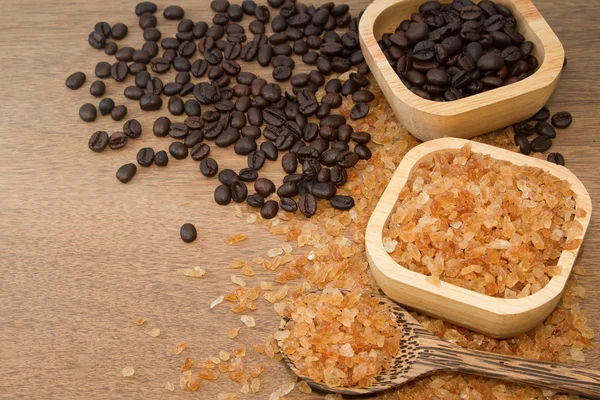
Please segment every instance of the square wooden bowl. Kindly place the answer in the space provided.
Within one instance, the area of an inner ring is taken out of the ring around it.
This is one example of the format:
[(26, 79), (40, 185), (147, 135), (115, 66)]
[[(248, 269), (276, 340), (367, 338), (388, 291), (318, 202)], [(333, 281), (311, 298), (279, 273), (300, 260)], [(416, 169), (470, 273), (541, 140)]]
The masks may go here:
[(560, 275), (552, 277), (547, 285), (538, 292), (520, 299), (508, 299), (492, 297), (442, 281), (438, 286), (426, 280), (427, 276), (410, 270), (394, 261), (383, 246), (383, 231), (398, 200), (398, 196), (413, 170), (420, 162), (432, 157), (437, 151), (457, 151), (467, 143), (471, 143), (473, 152), (489, 155), (500, 160), (505, 160), (517, 165), (526, 165), (540, 168), (561, 179), (568, 181), (577, 196), (577, 207), (586, 211), (586, 217), (576, 219), (583, 225), (583, 232), (579, 239), (583, 239), (591, 217), (592, 206), (588, 192), (578, 178), (566, 168), (549, 162), (480, 143), (454, 138), (443, 138), (424, 143), (416, 147), (406, 154), (393, 176), (369, 220), (366, 230), (366, 251), (371, 270), (379, 285), (387, 296), (402, 304), (425, 313), (492, 336), (501, 338), (516, 335), (527, 331), (538, 325), (550, 314), (557, 304), (564, 289), (581, 246), (573, 250), (564, 250), (558, 261), (561, 271)]
[(402, 20), (409, 18), (425, 0), (375, 0), (366, 10), (361, 19), (359, 28), (361, 45), (366, 61), (389, 103), (401, 122), (416, 137), (424, 141), (448, 136), (452, 137), (471, 138), (525, 120), (530, 117), (546, 104), (557, 84), (564, 61), (564, 52), (562, 44), (531, 1), (527, 0), (495, 0), (510, 9), (517, 22), (518, 31), (534, 44), (533, 54), (539, 61), (538, 70), (529, 77), (516, 83), (451, 102), (437, 102), (424, 99), (411, 92), (402, 82), (384, 55), (377, 42), (387, 32), (393, 32)]

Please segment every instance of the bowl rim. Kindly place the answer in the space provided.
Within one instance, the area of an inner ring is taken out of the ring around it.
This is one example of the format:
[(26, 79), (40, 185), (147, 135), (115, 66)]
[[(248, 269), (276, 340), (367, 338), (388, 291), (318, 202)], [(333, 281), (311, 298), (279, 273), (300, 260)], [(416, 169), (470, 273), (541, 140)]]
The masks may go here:
[(374, 66), (379, 69), (393, 95), (401, 101), (414, 109), (434, 115), (451, 117), (470, 111), (513, 99), (518, 95), (522, 95), (548, 87), (560, 76), (564, 61), (564, 49), (560, 41), (535, 6), (530, 0), (496, 0), (497, 2), (508, 4), (512, 12), (518, 11), (518, 20), (527, 24), (531, 31), (542, 44), (543, 59), (535, 73), (523, 80), (512, 84), (450, 102), (451, 106), (443, 102), (423, 99), (409, 90), (402, 82), (379, 47), (377, 39), (374, 34), (375, 27), (381, 15), (396, 4), (413, 0), (375, 0), (367, 8), (361, 18), (359, 27), (361, 46), (364, 52), (368, 52), (373, 61)]
[[(524, 313), (543, 306), (558, 297), (565, 287), (583, 242), (592, 214), (592, 204), (589, 194), (580, 180), (567, 168), (545, 161), (486, 144), (455, 138), (439, 138), (420, 144), (407, 153), (396, 170), (378, 203), (366, 227), (365, 244), (371, 268), (375, 268), (395, 285), (406, 285), (432, 296), (441, 296), (463, 304), (472, 309), (477, 309), (500, 316), (510, 316)], [(383, 231), (387, 225), (400, 191), (405, 185), (413, 169), (423, 158), (440, 151), (455, 150), (462, 148), (466, 144), (471, 144), (473, 152), (485, 154), (501, 160), (509, 161), (517, 165), (526, 165), (541, 168), (557, 177), (569, 181), (572, 190), (578, 195), (577, 207), (586, 210), (586, 217), (574, 217), (583, 225), (583, 233), (576, 239), (583, 239), (576, 249), (563, 251), (557, 263), (561, 268), (561, 273), (551, 278), (547, 285), (535, 293), (522, 298), (510, 299), (493, 297), (443, 281), (438, 286), (426, 280), (427, 275), (412, 271), (393, 260), (383, 246)], [(427, 312), (427, 307), (417, 307)], [(375, 266), (374, 258), (380, 260)], [(406, 304), (415, 307), (418, 305)]]

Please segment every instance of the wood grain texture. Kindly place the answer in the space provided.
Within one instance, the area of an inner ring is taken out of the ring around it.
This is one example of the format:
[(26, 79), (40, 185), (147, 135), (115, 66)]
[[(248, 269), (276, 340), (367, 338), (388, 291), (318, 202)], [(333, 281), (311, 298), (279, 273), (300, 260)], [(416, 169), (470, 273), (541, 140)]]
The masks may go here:
[(427, 276), (402, 267), (388, 254), (383, 245), (383, 233), (394, 210), (400, 192), (405, 186), (412, 172), (422, 163), (432, 159), (436, 153), (450, 151), (455, 153), (469, 143), (473, 152), (483, 154), (521, 166), (525, 165), (540, 168), (558, 178), (569, 182), (573, 191), (577, 196), (577, 207), (586, 211), (586, 217), (576, 219), (583, 227), (583, 235), (574, 239), (583, 239), (592, 215), (591, 202), (588, 192), (576, 176), (565, 167), (489, 145), (456, 138), (440, 138), (420, 144), (405, 155), (390, 181), (371, 217), (367, 226), (365, 239), (367, 255), (374, 276), (385, 293), (398, 302), (439, 318), (444, 318), (457, 324), (496, 337), (503, 338), (517, 335), (532, 329), (544, 320), (555, 308), (564, 289), (581, 247), (563, 251), (557, 265), (561, 267), (561, 274), (553, 277), (543, 289), (534, 294), (521, 299), (496, 298), (472, 291), (443, 281), (437, 286), (427, 281)]
[[(171, 163), (166, 169), (142, 168), (130, 183), (122, 186), (113, 175), (121, 164), (134, 161), (137, 150), (145, 146), (166, 150), (170, 141), (152, 136), (152, 121), (167, 112), (140, 113), (137, 103), (123, 99), (122, 90), (133, 78), (120, 85), (108, 80), (107, 94), (129, 107), (129, 117), (139, 118), (145, 131), (140, 139), (131, 141), (123, 150), (94, 154), (87, 147), (88, 138), (94, 130), (120, 131), (122, 125), (106, 117), (84, 124), (77, 115), (81, 103), (95, 100), (88, 93), (96, 62), (111, 58), (87, 45), (87, 36), (97, 21), (127, 22), (131, 32), (121, 44), (139, 46), (143, 43), (134, 10), (136, 1), (27, 0), (1, 3), (0, 33), (0, 198), (0, 399), (116, 399), (213, 398), (218, 391), (238, 391), (226, 378), (202, 383), (201, 393), (168, 392), (162, 388), (166, 380), (176, 381), (185, 356), (199, 358), (217, 354), (219, 350), (261, 341), (280, 324), (277, 315), (264, 303), (254, 314), (258, 326), (252, 330), (242, 327), (238, 341), (227, 340), (226, 329), (243, 324), (225, 305), (208, 311), (210, 301), (232, 288), (226, 266), (235, 258), (249, 259), (280, 243), (280, 238), (269, 235), (265, 227), (240, 225), (231, 208), (216, 207), (211, 197), (217, 182), (204, 180), (192, 159)], [(572, 126), (558, 136), (552, 149), (564, 153), (569, 169), (583, 181), (596, 207), (600, 194), (597, 128), (600, 97), (597, 42), (599, 10), (583, 0), (564, 2), (537, 0), (537, 7), (564, 44), (569, 62), (549, 106), (552, 111), (569, 110), (575, 118)], [(579, 261), (590, 273), (580, 279), (588, 294), (582, 306), (596, 331), (600, 333), (600, 269), (600, 221), (598, 213), (593, 217)], [(263, 362), (266, 368), (259, 398), (265, 398), (292, 374), (282, 364), (254, 354), (248, 364)], [(212, 18), (208, 1), (178, 0), (193, 20)], [(70, 91), (63, 86), (67, 75), (82, 69), (89, 80), (80, 91)], [(186, 245), (179, 238), (179, 228), (184, 221), (197, 224), (200, 240)], [(216, 157), (222, 167), (241, 168), (246, 160), (215, 148)], [(223, 245), (225, 234), (247, 230), (250, 239), (233, 247)], [(208, 272), (203, 280), (188, 279), (180, 270), (201, 264)], [(600, 365), (600, 350), (586, 352), (588, 366)], [(281, 168), (270, 163), (264, 172), (273, 179), (281, 179)], [(180, 357), (172, 356), (172, 348), (183, 340), (189, 347)], [(122, 378), (121, 369), (128, 364), (137, 368), (134, 378)], [(160, 19), (164, 34), (173, 35), (177, 25)], [(272, 273), (256, 269), (256, 281), (272, 279)], [(351, 1), (353, 14), (367, 5), (366, 0)], [(161, 329), (162, 335), (155, 340), (146, 334), (153, 326)], [(140, 328), (131, 321), (143, 317), (149, 321)], [(266, 77), (271, 70), (254, 67), (255, 72)], [(159, 13), (168, 4), (159, 1)]]
[(385, 32), (393, 32), (401, 20), (409, 18), (422, 2), (421, 0), (376, 0), (367, 8), (360, 23), (361, 44), (365, 51), (365, 57), (391, 106), (402, 123), (417, 137), (422, 140), (429, 140), (446, 136), (469, 138), (510, 125), (530, 117), (546, 103), (557, 85), (563, 64), (564, 50), (559, 40), (530, 0), (498, 0), (511, 10), (517, 21), (519, 31), (535, 45), (533, 55), (537, 57), (540, 65), (536, 73), (524, 80), (501, 88), (451, 102), (443, 103), (426, 100), (412, 93), (402, 82), (379, 47), (377, 41)]

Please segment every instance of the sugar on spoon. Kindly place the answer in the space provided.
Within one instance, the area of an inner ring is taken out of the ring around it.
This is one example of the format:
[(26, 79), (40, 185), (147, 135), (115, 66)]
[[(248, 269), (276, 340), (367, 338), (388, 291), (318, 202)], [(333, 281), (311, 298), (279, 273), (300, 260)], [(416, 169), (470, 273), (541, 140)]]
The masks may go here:
[[(481, 376), (552, 389), (562, 393), (570, 393), (584, 395), (600, 399), (600, 372), (575, 366), (550, 362), (529, 360), (517, 357), (466, 349), (432, 335), (404, 309), (386, 297), (374, 295), (379, 299), (380, 304), (388, 308), (397, 317), (398, 327), (401, 331), (400, 348), (389, 369), (382, 372), (369, 388), (351, 387), (331, 387), (314, 381), (301, 373), (282, 350), (282, 344), (279, 340), (279, 347), (284, 360), (295, 374), (304, 380), (313, 388), (321, 391), (346, 395), (360, 395), (373, 394), (397, 387), (417, 378), (438, 373), (456, 372)], [(279, 330), (283, 331), (288, 320), (285, 316), (281, 322)]]

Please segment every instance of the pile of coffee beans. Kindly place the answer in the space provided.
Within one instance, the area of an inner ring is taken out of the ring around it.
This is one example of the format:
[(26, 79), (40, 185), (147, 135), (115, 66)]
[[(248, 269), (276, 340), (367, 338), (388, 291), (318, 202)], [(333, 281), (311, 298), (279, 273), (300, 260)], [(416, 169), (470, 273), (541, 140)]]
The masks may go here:
[[(176, 37), (164, 37), (158, 28), (157, 5), (151, 2), (140, 2), (135, 8), (146, 43), (140, 48), (119, 47), (115, 41), (127, 36), (128, 28), (123, 24), (97, 23), (87, 39), (91, 46), (115, 57), (113, 65), (103, 61), (96, 64), (95, 73), (99, 79), (111, 78), (116, 82), (124, 82), (129, 75), (135, 75), (134, 84), (123, 89), (125, 97), (138, 102), (142, 111), (162, 110), (164, 97), (168, 98), (167, 110), (175, 117), (185, 116), (181, 122), (161, 115), (155, 122), (152, 130), (156, 136), (175, 139), (168, 148), (170, 156), (178, 160), (190, 157), (200, 163), (200, 172), (209, 179), (218, 175), (221, 185), (215, 189), (214, 200), (222, 205), (245, 202), (260, 210), (263, 218), (274, 218), (280, 209), (293, 212), (298, 209), (308, 218), (317, 212), (317, 199), (326, 199), (335, 209), (348, 210), (354, 206), (352, 197), (337, 194), (337, 189), (348, 181), (346, 169), (372, 156), (367, 145), (372, 137), (367, 132), (355, 132), (344, 116), (334, 111), (342, 105), (344, 97), (350, 97), (355, 103), (348, 116), (355, 121), (367, 116), (374, 96), (369, 90), (368, 67), (364, 61), (358, 38), (359, 17), (351, 17), (348, 5), (329, 2), (316, 7), (289, 0), (269, 0), (269, 7), (247, 0), (235, 5), (226, 0), (213, 0), (210, 5), (215, 13), (211, 21), (192, 21), (181, 7), (173, 5), (164, 9), (163, 18), (179, 21)], [(125, 123), (123, 130), (109, 135), (103, 131), (94, 132), (88, 141), (90, 149), (99, 153), (106, 148), (119, 149), (143, 133), (139, 121), (131, 120)], [(209, 157), (211, 150), (208, 141), (219, 147), (232, 147), (236, 154), (246, 157), (248, 167), (236, 172), (230, 169), (220, 169), (217, 161)], [(166, 152), (143, 147), (136, 156), (139, 166), (167, 166), (169, 157)], [(279, 160), (287, 175), (279, 188), (265, 178), (259, 178), (259, 170), (267, 163)], [(258, 63), (262, 68), (271, 67), (273, 83), (242, 70), (239, 60)], [(120, 120), (128, 113), (125, 106), (116, 106), (112, 99), (104, 98), (99, 105), (101, 115), (111, 114), (113, 119)], [(130, 182), (137, 170), (134, 164), (126, 164), (118, 170), (117, 177), (122, 183)], [(68, 77), (66, 87), (78, 90), (85, 82), (85, 74), (78, 72)], [(85, 121), (95, 121), (96, 107), (90, 103), (81, 107), (80, 116)], [(295, 73), (294, 55), (301, 57), (304, 63), (316, 66), (308, 73)], [(102, 97), (107, 86), (99, 80), (90, 91), (93, 96)], [(174, 82), (164, 82), (159, 76), (172, 69), (178, 71)], [(344, 73), (355, 69), (344, 82), (326, 77), (333, 73)], [(292, 92), (284, 91), (278, 83), (290, 80)], [(250, 17), (249, 34), (238, 22)], [(315, 94), (324, 85), (326, 94), (319, 102)], [(249, 194), (247, 185), (253, 181), (256, 193)], [(280, 202), (265, 198), (276, 192)], [(270, 35), (265, 34), (268, 23), (274, 32)], [(273, 9), (279, 12), (272, 18)]]
[[(543, 152), (548, 150), (552, 145), (552, 141), (556, 136), (556, 129), (566, 129), (572, 124), (572, 117), (570, 113), (565, 111), (559, 112), (553, 115), (551, 119), (551, 123), (546, 122), (550, 117), (550, 110), (545, 106), (527, 121), (517, 123), (513, 126), (515, 143), (519, 148), (521, 153), (528, 155), (532, 152)], [(547, 160), (554, 163), (564, 166), (565, 162), (564, 157), (559, 153), (549, 153)], [(539, 135), (530, 141), (528, 138), (535, 134)]]
[(411, 15), (411, 19), (402, 21), (393, 34), (385, 33), (379, 43), (385, 55), (402, 81), (412, 92), (425, 99), (437, 101), (452, 101), (514, 83), (524, 79), (534, 73), (538, 66), (538, 60), (532, 54), (534, 46), (532, 42), (526, 41), (522, 34), (518, 32), (517, 22), (508, 8), (501, 4), (487, 0), (481, 1), (476, 5), (472, 0), (455, 0), (449, 4), (442, 4), (437, 1), (428, 1), (420, 6), (418, 12)]

